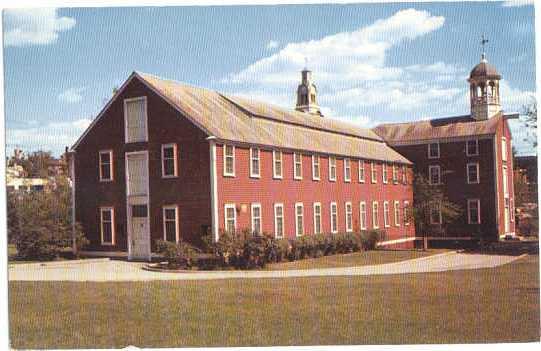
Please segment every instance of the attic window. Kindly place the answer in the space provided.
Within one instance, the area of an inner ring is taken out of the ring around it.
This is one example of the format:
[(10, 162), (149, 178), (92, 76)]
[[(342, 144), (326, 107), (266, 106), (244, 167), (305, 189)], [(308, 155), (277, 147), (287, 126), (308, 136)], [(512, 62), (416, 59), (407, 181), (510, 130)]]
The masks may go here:
[(146, 97), (137, 97), (137, 98), (124, 99), (125, 127), (125, 143), (144, 142), (148, 141), (147, 120), (147, 104)]

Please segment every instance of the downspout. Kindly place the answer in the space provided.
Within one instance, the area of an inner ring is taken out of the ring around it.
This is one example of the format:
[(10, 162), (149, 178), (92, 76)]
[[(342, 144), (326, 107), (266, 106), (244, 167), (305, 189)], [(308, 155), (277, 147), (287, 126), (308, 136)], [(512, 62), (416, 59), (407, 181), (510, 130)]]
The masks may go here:
[(210, 181), (211, 215), (211, 230), (213, 237), (214, 242), (217, 242), (219, 238), (218, 227), (218, 199), (217, 182), (216, 159), (216, 136), (210, 136), (206, 138), (209, 142), (210, 168)]

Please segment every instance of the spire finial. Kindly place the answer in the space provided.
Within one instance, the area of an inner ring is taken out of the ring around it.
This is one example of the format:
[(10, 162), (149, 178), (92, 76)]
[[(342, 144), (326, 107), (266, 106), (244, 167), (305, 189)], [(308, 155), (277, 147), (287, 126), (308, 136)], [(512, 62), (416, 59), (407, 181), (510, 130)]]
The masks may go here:
[(482, 49), (481, 62), (487, 62), (485, 50), (485, 46), (489, 41), (490, 40), (486, 39), (484, 34), (483, 33), (481, 41)]

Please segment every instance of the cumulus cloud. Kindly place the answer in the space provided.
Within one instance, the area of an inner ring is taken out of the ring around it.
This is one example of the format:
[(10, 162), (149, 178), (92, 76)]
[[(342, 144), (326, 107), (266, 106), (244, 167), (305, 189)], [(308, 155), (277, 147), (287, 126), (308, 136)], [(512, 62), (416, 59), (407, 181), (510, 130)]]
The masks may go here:
[(279, 42), (277, 41), (272, 40), (268, 42), (266, 46), (266, 49), (271, 50), (277, 48), (279, 46)]
[(534, 1), (536, 0), (507, 0), (502, 2), (502, 6), (505, 7), (519, 7), (523, 6), (534, 5)]
[(55, 42), (58, 38), (59, 33), (71, 29), (76, 23), (75, 19), (68, 17), (59, 17), (55, 8), (40, 8), (38, 9), (8, 9), (4, 10), (4, 45), (9, 46), (48, 45)]
[(85, 89), (83, 88), (69, 88), (58, 95), (58, 99), (61, 101), (69, 103), (74, 103), (78, 102), (82, 100), (82, 94)]

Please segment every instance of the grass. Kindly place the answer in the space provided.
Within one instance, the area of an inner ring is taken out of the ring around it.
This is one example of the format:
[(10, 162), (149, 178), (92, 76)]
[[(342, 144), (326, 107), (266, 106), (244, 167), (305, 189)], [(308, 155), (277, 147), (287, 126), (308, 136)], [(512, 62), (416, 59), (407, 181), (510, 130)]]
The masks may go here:
[(110, 283), (42, 282), (9, 282), (10, 336), (13, 348), (121, 348), (131, 344), (140, 347), (305, 345), (518, 342), (539, 341), (539, 256), (531, 255), (499, 268), (465, 271), (402, 275), (354, 277), (332, 277), (244, 280)]
[(413, 250), (381, 250), (357, 252), (356, 253), (325, 256), (319, 258), (307, 259), (296, 261), (270, 264), (265, 267), (269, 270), (291, 270), (298, 269), (321, 268), (346, 267), (372, 265), (396, 262), (412, 259), (424, 257), (449, 251), (445, 249), (432, 249), (427, 251)]

